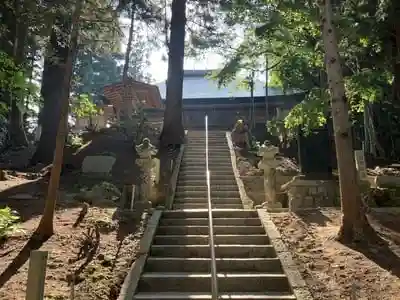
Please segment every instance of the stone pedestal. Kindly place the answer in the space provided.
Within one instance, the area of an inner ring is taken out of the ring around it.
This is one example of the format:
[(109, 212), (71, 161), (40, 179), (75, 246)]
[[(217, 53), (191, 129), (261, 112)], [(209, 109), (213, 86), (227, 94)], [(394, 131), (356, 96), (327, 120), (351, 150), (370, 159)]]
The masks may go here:
[(149, 202), (153, 193), (154, 183), (152, 176), (153, 160), (152, 156), (156, 154), (156, 149), (150, 142), (149, 138), (144, 138), (142, 144), (136, 146), (136, 150), (139, 156), (139, 157), (136, 161), (137, 165), (141, 168), (140, 184), (139, 191), (139, 201), (144, 202)]
[(258, 156), (262, 156), (262, 160), (259, 162), (258, 167), (264, 171), (264, 184), (265, 202), (268, 208), (282, 208), (281, 203), (277, 201), (277, 191), (276, 168), (279, 164), (279, 160), (276, 159), (276, 156), (279, 151), (278, 147), (271, 145), (265, 144), (259, 148)]
[(307, 208), (330, 207), (335, 206), (335, 200), (337, 196), (337, 183), (333, 180), (312, 180), (308, 179), (303, 175), (298, 175), (300, 176), (295, 176), (292, 180), (281, 187), (283, 190), (287, 192), (289, 200), (289, 211), (295, 211), (301, 209)]

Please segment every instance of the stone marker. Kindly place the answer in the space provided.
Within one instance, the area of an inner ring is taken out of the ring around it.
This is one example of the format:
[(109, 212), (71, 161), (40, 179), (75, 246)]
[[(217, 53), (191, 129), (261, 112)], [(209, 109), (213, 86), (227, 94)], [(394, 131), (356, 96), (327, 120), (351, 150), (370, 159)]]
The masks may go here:
[(107, 175), (111, 173), (114, 163), (115, 165), (116, 158), (112, 156), (104, 156), (98, 155), (100, 156), (86, 156), (82, 164), (82, 173), (88, 173), (103, 174)]
[(367, 173), (367, 169), (365, 159), (364, 151), (362, 150), (355, 150), (354, 152), (356, 167), (359, 175), (359, 179), (363, 181), (368, 179)]

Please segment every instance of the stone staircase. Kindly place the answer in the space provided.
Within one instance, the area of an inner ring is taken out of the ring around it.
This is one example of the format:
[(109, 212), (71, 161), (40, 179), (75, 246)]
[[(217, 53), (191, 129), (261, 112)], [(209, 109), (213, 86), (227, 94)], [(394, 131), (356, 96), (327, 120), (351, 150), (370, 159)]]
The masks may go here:
[[(184, 154), (179, 174), (174, 203), (174, 209), (184, 209), (207, 208), (207, 195), (206, 174), (205, 151), (205, 131), (193, 131), (188, 133), (188, 142)], [(232, 168), (230, 153), (224, 132), (218, 132), (209, 131), (209, 167), (211, 175), (211, 196), (213, 200), (213, 208), (240, 209), (242, 206), (238, 189)]]
[[(207, 191), (205, 177), (205, 146), (204, 131), (188, 133), (188, 141), (181, 167), (173, 210), (163, 212), (150, 252), (133, 299), (196, 299), (200, 300), (211, 299), (211, 264), (208, 232)], [(211, 172), (211, 195), (213, 203), (213, 214), (216, 261), (220, 299), (233, 299), (292, 300), (296, 299), (276, 253), (261, 223), (256, 210), (243, 210), (231, 164), (229, 151), (224, 132), (209, 132), (209, 165)]]

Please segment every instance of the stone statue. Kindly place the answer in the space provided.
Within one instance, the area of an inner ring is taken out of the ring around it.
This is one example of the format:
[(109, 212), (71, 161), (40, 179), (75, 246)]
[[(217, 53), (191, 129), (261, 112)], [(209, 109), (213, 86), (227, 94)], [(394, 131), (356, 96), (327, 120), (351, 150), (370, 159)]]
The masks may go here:
[(156, 147), (151, 144), (149, 138), (144, 138), (141, 144), (136, 146), (135, 147), (139, 157), (136, 161), (142, 172), (141, 176), (140, 193), (140, 197), (141, 201), (149, 201), (151, 193), (152, 187), (152, 179), (151, 181), (152, 173), (153, 161), (152, 156), (156, 155), (157, 151)]
[(234, 146), (242, 149), (246, 149), (250, 148), (249, 133), (248, 127), (244, 122), (244, 121), (240, 119), (235, 124), (234, 128), (231, 133), (232, 141)]

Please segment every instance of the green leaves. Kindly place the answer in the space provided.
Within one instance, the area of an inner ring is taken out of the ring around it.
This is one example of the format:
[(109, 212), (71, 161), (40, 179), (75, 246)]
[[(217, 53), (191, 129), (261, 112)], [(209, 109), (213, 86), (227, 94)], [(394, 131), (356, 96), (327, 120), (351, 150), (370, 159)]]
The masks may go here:
[(90, 100), (89, 95), (85, 94), (81, 94), (76, 98), (72, 101), (72, 112), (75, 116), (80, 118), (91, 117), (98, 115), (102, 113), (100, 109), (98, 109), (96, 105)]
[[(245, 38), (242, 43), (227, 60), (225, 65), (215, 77), (219, 84), (225, 84), (234, 79), (239, 72), (254, 67), (254, 63), (262, 64), (268, 54), (269, 66), (276, 64), (270, 72), (270, 86), (278, 86), (286, 90), (293, 89), (307, 91), (307, 97), (302, 103), (294, 107), (284, 121), (286, 128), (291, 129), (301, 125), (307, 130), (323, 125), (329, 108), (329, 94), (324, 63), (324, 54), (320, 28), (319, 10), (315, 2), (304, 0), (254, 0), (232, 0), (225, 7), (230, 24), (240, 24), (245, 27), (254, 29)], [(391, 24), (393, 1), (378, 1), (378, 3), (364, 0), (358, 1), (344, 0), (335, 5), (335, 23), (338, 28), (339, 44), (345, 78), (346, 93), (353, 115), (363, 111), (364, 104), (381, 100), (389, 93), (392, 77), (392, 49), (388, 45), (390, 40)]]
[[(5, 93), (17, 99), (17, 101), (22, 101), (24, 97), (29, 91), (30, 85), (27, 81), (25, 75), (23, 71), (19, 66), (15, 65), (14, 61), (4, 52), (0, 51), (0, 94)], [(3, 114), (7, 112), (9, 103), (6, 105), (3, 103), (0, 109), (0, 114)]]
[(7, 237), (18, 229), (18, 227), (17, 223), (20, 219), (20, 218), (16, 212), (12, 210), (8, 207), (4, 207), (6, 208), (0, 209), (0, 239), (3, 239)]

